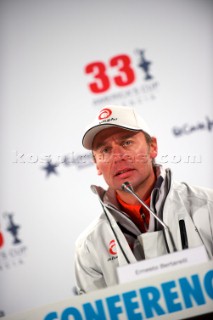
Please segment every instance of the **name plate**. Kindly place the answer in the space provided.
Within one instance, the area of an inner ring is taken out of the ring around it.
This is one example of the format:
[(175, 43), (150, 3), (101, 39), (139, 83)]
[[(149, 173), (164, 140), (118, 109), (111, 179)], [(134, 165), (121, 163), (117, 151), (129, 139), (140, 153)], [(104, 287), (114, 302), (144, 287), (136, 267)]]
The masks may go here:
[(160, 274), (165, 272), (172, 271), (182, 268), (185, 268), (193, 265), (207, 262), (209, 260), (204, 246), (200, 246), (195, 248), (187, 249), (169, 254), (146, 260), (143, 260), (135, 263), (122, 266), (117, 269), (118, 280), (120, 284), (133, 281), (138, 279), (147, 278), (154, 275)]

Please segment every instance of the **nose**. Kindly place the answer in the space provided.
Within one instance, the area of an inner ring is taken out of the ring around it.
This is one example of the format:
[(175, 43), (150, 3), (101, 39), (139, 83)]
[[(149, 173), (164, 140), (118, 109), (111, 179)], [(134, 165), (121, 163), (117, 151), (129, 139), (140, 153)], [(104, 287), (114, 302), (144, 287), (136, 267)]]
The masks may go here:
[(119, 145), (114, 145), (116, 146), (113, 146), (111, 154), (112, 158), (112, 161), (116, 163), (117, 162), (122, 161), (128, 156), (126, 151), (123, 147)]

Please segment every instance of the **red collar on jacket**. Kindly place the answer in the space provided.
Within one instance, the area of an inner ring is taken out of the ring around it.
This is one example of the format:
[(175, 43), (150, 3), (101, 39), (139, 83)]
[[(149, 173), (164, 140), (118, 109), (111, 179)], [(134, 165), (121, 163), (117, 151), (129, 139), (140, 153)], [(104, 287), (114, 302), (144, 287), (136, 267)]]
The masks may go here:
[[(137, 226), (141, 231), (142, 232), (146, 232), (146, 229), (144, 225), (144, 221), (142, 217), (142, 213), (146, 214), (145, 215), (145, 219), (147, 226), (149, 225), (150, 215), (148, 211), (141, 205), (140, 204), (136, 205), (128, 204), (123, 201), (116, 192), (116, 196), (117, 200), (121, 207), (124, 212), (126, 212), (131, 219)], [(150, 207), (150, 196), (144, 201), (148, 207), (149, 205)]]

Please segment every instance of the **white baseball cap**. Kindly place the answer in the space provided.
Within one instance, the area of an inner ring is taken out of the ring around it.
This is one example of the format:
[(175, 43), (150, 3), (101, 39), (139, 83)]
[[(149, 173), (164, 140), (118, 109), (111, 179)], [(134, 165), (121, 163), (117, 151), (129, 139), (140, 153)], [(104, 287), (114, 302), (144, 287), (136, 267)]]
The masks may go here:
[(131, 107), (110, 105), (101, 109), (95, 119), (86, 129), (82, 141), (83, 146), (88, 150), (92, 150), (93, 141), (96, 134), (105, 129), (111, 127), (118, 127), (134, 131), (143, 131), (152, 136), (151, 131), (146, 123), (133, 107)]

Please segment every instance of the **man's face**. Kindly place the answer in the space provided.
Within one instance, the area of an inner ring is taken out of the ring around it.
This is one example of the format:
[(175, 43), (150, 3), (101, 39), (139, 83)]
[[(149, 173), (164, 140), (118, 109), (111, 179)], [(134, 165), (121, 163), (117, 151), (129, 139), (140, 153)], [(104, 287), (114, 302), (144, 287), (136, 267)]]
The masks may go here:
[(149, 179), (153, 178), (153, 170), (152, 161), (157, 155), (157, 143), (155, 138), (152, 138), (150, 145), (147, 142), (144, 133), (141, 131), (131, 131), (120, 128), (112, 127), (103, 130), (96, 135), (93, 142), (93, 156), (94, 154), (98, 174), (102, 174), (109, 187), (117, 190), (121, 188), (122, 184), (126, 181), (130, 182), (135, 189), (142, 187), (149, 183)]

